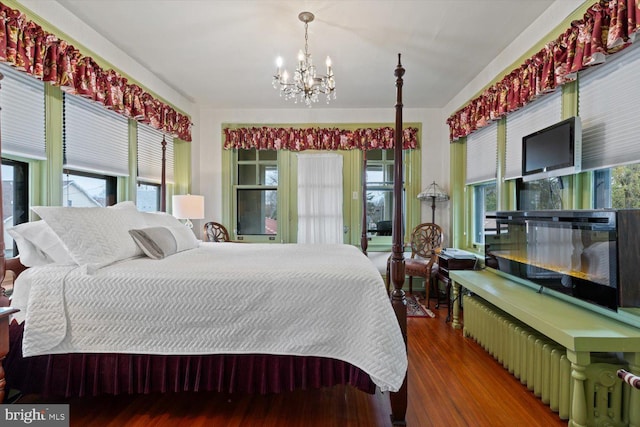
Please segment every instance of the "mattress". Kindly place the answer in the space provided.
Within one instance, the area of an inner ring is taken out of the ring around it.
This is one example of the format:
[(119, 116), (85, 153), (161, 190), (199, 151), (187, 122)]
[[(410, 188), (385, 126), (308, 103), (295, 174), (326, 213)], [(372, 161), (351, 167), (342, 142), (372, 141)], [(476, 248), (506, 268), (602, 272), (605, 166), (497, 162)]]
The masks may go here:
[(21, 310), (18, 320), (25, 322), (23, 352), (25, 357), (46, 354), (73, 353), (117, 353), (183, 355), (212, 354), (265, 354), (327, 357), (345, 361), (365, 371), (382, 391), (397, 391), (402, 384), (407, 368), (407, 357), (403, 338), (380, 275), (371, 261), (356, 248), (348, 245), (250, 244), (206, 242), (193, 249), (180, 252), (163, 259), (133, 258), (93, 270), (85, 267), (53, 264), (31, 268), (21, 275), (16, 283), (12, 305)]

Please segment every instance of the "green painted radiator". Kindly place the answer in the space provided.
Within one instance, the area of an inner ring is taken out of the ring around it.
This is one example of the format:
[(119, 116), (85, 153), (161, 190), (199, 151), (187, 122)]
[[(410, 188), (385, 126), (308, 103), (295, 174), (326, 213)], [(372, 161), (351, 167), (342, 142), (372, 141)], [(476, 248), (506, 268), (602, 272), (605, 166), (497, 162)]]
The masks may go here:
[[(472, 338), (497, 360), (506, 369), (563, 419), (569, 419), (572, 387), (571, 374), (571, 364), (566, 355), (566, 349), (535, 330), (477, 296), (466, 296), (464, 303), (464, 336)], [(617, 378), (616, 371), (626, 365), (614, 355), (608, 354), (599, 354), (592, 357), (592, 362), (586, 369), (587, 379), (584, 383), (588, 409), (588, 426), (628, 426), (629, 398), (630, 387)]]

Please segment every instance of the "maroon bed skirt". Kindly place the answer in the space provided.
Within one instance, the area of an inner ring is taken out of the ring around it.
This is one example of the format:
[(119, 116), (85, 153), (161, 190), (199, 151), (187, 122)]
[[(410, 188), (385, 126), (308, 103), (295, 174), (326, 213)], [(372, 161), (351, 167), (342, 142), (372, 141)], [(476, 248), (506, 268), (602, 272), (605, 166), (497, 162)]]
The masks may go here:
[(265, 394), (326, 387), (341, 384), (348, 384), (368, 393), (375, 393), (375, 385), (364, 371), (345, 362), (329, 358), (255, 354), (243, 355), (189, 355), (87, 354), (66, 354), (39, 356), (22, 358), (22, 347), (23, 325), (13, 321), (10, 326), (10, 352), (3, 362), (6, 374), (7, 390), (18, 390), (24, 394), (38, 394), (44, 397), (78, 397), (103, 395), (163, 393), (189, 391), (213, 391), (227, 393), (254, 393)]

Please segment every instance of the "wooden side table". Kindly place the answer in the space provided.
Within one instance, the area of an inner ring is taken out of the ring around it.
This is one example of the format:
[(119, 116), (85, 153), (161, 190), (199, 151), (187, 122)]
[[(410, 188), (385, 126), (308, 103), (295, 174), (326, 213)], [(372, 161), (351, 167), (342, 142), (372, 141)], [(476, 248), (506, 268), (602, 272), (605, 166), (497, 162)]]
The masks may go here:
[(2, 361), (9, 351), (9, 321), (10, 315), (19, 311), (20, 310), (10, 307), (0, 307), (0, 404), (4, 402), (5, 386), (6, 383), (5, 378), (5, 373), (2, 365)]
[[(446, 284), (446, 290), (447, 312), (446, 322), (449, 322), (451, 318), (451, 284), (452, 282), (449, 276), (449, 271), (454, 270), (473, 270), (477, 263), (477, 258), (472, 254), (468, 253), (450, 253), (446, 251), (443, 251), (438, 254), (438, 272), (436, 278), (436, 287), (439, 281), (441, 281)], [(440, 299), (438, 294), (437, 307), (440, 303)]]

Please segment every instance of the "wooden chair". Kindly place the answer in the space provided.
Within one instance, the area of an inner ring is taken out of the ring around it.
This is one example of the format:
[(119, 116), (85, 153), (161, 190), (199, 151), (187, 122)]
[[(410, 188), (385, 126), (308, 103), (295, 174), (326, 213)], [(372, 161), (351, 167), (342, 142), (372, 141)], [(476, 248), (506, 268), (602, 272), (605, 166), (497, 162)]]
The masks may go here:
[(229, 234), (225, 226), (217, 222), (207, 222), (204, 226), (204, 231), (205, 241), (216, 242), (229, 242), (230, 238)]
[[(438, 271), (438, 267), (436, 263), (437, 255), (441, 250), (442, 241), (443, 235), (441, 227), (436, 224), (430, 223), (424, 223), (415, 227), (411, 234), (411, 257), (405, 260), (405, 275), (409, 277), (409, 293), (412, 293), (412, 280), (414, 276), (423, 277), (425, 281), (426, 302), (428, 303), (430, 295), (430, 290), (433, 284), (433, 279)], [(387, 276), (386, 280), (387, 290), (389, 290), (390, 276), (390, 257), (387, 263)]]

